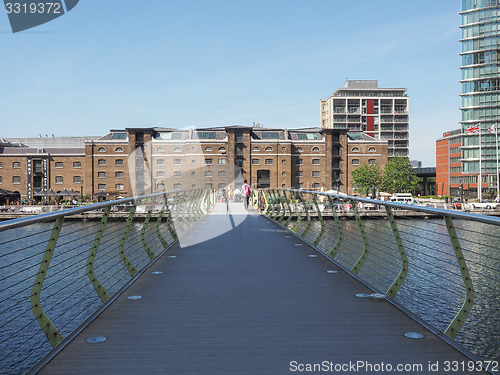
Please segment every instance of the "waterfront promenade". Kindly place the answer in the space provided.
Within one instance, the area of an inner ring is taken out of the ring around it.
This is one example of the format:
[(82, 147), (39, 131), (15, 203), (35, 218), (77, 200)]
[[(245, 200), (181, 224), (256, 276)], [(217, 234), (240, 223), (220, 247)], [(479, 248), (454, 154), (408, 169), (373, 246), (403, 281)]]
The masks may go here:
[[(357, 298), (356, 293), (373, 293), (311, 247), (265, 217), (253, 211), (247, 215), (241, 204), (231, 204), (229, 216), (225, 211), (225, 205), (218, 204), (212, 212), (186, 233), (182, 239), (160, 258), (106, 310), (47, 364), (38, 374), (289, 374), (299, 372), (300, 365), (315, 364), (343, 365), (344, 372), (332, 371), (328, 373), (382, 373), (361, 367), (355, 372), (348, 366), (354, 363), (365, 366), (392, 366), (391, 372), (401, 374), (429, 374), (444, 373), (445, 361), (467, 361), (466, 357), (386, 301), (376, 301), (366, 298)], [(417, 332), (424, 334), (424, 339), (411, 339), (404, 337), (404, 332)], [(103, 335), (107, 341), (90, 345), (86, 339)], [(440, 367), (438, 373), (429, 367), (429, 363)], [(127, 299), (138, 294), (143, 298), (134, 300)], [(407, 367), (396, 371), (398, 364)]]

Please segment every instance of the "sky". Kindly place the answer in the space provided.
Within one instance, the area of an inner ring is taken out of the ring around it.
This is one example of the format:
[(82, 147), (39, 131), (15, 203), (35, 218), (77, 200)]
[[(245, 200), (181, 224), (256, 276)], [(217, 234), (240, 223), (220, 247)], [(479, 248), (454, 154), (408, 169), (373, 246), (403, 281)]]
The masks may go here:
[(320, 100), (325, 99), (350, 79), (378, 80), (381, 88), (407, 88), (410, 104), (410, 158), (422, 161), (424, 166), (435, 166), (435, 142), (445, 131), (458, 128), (460, 119), (460, 43), (460, 0), (410, 0), (252, 0), (196, 0), (184, 1), (154, 0), (81, 0), (75, 8), (63, 16), (36, 28), (13, 34), (6, 13), (0, 11), (0, 137), (67, 136), (100, 136), (112, 129), (161, 126), (174, 128), (261, 124), (265, 127), (292, 128), (320, 126)]

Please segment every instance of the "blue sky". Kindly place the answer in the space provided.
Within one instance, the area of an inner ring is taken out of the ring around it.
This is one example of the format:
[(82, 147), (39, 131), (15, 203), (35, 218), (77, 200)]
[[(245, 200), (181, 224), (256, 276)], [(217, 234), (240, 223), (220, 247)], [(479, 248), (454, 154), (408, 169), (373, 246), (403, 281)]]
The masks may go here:
[(49, 23), (27, 31), (12, 34), (6, 13), (0, 14), (0, 138), (45, 135), (67, 136), (103, 135), (110, 129), (159, 126), (178, 128), (192, 126), (250, 125), (255, 121), (267, 127), (284, 127), (289, 128), (319, 126), (319, 101), (343, 86), (345, 79), (377, 79), (380, 87), (406, 87), (410, 98), (410, 157), (424, 161), (424, 165), (435, 165), (435, 140), (445, 131), (459, 127), (460, 112), (459, 1), (341, 0), (271, 0), (235, 1), (202, 0), (182, 1), (82, 0), (71, 12)]

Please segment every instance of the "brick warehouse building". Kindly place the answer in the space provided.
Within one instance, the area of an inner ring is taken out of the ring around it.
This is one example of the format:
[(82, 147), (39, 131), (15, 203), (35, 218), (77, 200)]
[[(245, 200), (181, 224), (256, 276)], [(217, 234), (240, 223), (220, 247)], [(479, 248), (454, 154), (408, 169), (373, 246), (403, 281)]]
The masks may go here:
[(40, 189), (52, 189), (56, 192), (72, 189), (86, 196), (112, 198), (119, 195), (124, 197), (166, 190), (200, 188), (234, 188), (241, 185), (244, 179), (248, 179), (252, 187), (261, 188), (269, 187), (300, 188), (322, 191), (334, 189), (351, 194), (350, 171), (364, 162), (379, 164), (382, 169), (387, 160), (387, 143), (370, 139), (349, 138), (345, 129), (325, 129), (315, 128), (293, 129), (275, 129), (239, 126), (227, 126), (198, 129), (138, 128), (111, 131), (103, 137), (27, 138), (7, 139), (0, 148), (0, 187), (7, 190), (20, 192), (21, 198), (31, 200)]

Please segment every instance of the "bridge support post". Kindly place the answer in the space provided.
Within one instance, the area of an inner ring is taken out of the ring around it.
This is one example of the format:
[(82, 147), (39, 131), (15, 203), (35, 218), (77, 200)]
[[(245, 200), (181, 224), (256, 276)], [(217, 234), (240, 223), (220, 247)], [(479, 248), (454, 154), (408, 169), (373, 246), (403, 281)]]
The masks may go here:
[(305, 229), (304, 230), (301, 235), (302, 238), (305, 238), (310, 228), (311, 224), (311, 218), (308, 209), (307, 205), (307, 201), (304, 198), (302, 192), (300, 192), (299, 195), (300, 198), (307, 216), (307, 224)]
[(332, 249), (328, 254), (330, 256), (334, 259), (343, 241), (343, 231), (341, 223), (337, 214), (335, 206), (333, 200), (331, 196), (328, 196), (328, 198), (332, 212), (332, 214), (336, 223), (339, 235), (339, 237), (336, 243)]
[(137, 207), (137, 203), (135, 200), (131, 209), (119, 244), (119, 253), (122, 261), (125, 267), (129, 273), (132, 278), (138, 272), (129, 260), (125, 253), (124, 248), (125, 243), (132, 223), (135, 213)]
[(314, 246), (318, 246), (319, 243), (321, 239), (324, 234), (325, 230), (325, 226), (323, 218), (321, 213), (319, 207), (316, 196), (316, 194), (313, 194), (313, 200), (317, 213), (318, 217), (320, 221), (321, 228), (320, 232), (316, 238), (313, 242)]
[(156, 256), (152, 251), (146, 241), (145, 236), (150, 219), (151, 218), (153, 209), (155, 202), (152, 200), (149, 207), (146, 217), (141, 230), (140, 237), (141, 243), (146, 253), (151, 260), (153, 260)]
[(391, 286), (387, 289), (386, 295), (392, 298), (394, 298), (399, 290), (408, 272), (408, 268), (409, 264), (402, 241), (391, 207), (387, 206), (385, 207), (387, 215), (396, 243), (400, 256), (402, 264), (401, 265), (401, 269), (399, 274), (396, 278)]
[(364, 226), (359, 214), (357, 206), (355, 201), (351, 201), (351, 202), (355, 216), (356, 221), (361, 234), (362, 239), (364, 244), (364, 249), (361, 255), (351, 270), (354, 274), (358, 274), (366, 259), (368, 255), (369, 251), (369, 245)]

